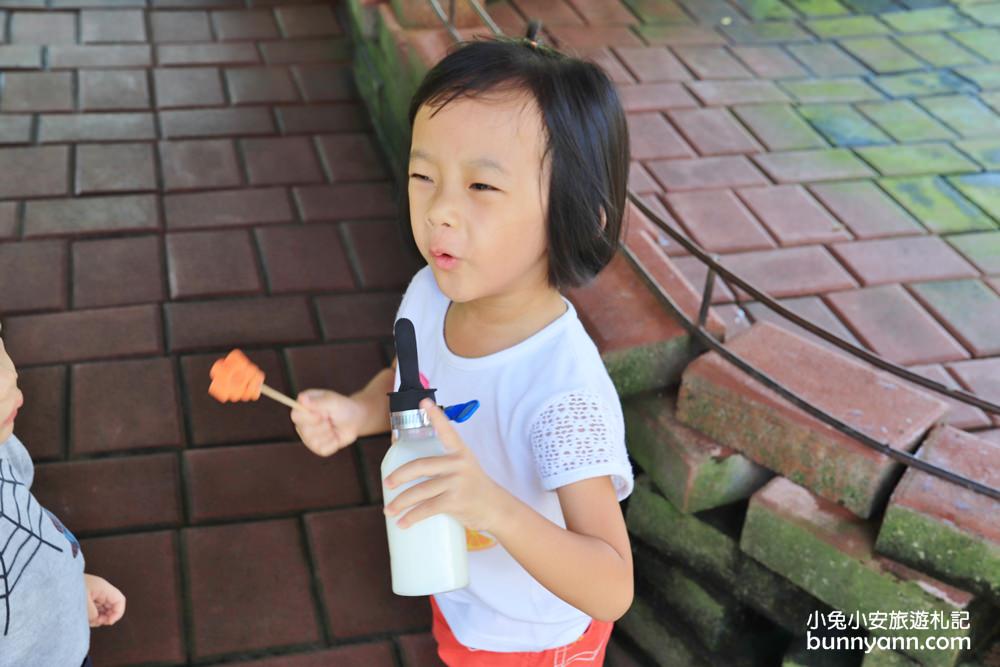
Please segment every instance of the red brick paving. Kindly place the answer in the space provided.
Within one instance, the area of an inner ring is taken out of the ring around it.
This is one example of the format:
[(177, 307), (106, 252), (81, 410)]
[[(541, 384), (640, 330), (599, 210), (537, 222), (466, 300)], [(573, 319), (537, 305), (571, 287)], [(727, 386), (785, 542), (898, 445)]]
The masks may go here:
[(209, 521), (294, 513), (363, 503), (364, 499), (359, 475), (351, 450), (344, 450), (329, 458), (318, 459), (298, 442), (271, 445), (254, 445), (190, 450), (183, 454), (189, 492), (191, 521), (199, 523)]
[(737, 193), (770, 231), (782, 246), (787, 246), (833, 242), (851, 238), (850, 234), (838, 221), (833, 218), (800, 186), (785, 185), (775, 187), (738, 189)]
[(693, 238), (706, 249), (717, 252), (730, 252), (775, 247), (775, 243), (762, 226), (756, 222), (748, 209), (730, 190), (718, 191), (699, 191), (668, 194), (666, 200)]
[[(941, 397), (949, 406), (949, 411), (945, 419), (946, 423), (957, 428), (966, 429), (973, 429), (989, 427), (992, 420), (979, 408), (942, 396)], [(928, 378), (941, 383), (953, 389), (963, 389), (942, 365), (931, 365), (929, 366), (915, 366), (908, 369)]]
[(833, 245), (832, 250), (859, 279), (866, 285), (924, 280), (972, 277), (977, 276), (977, 271), (950, 246), (938, 237), (923, 236), (894, 239), (884, 239), (852, 242)]
[(661, 160), (648, 162), (647, 166), (653, 175), (666, 191), (702, 190), (708, 188), (725, 188), (768, 184), (767, 180), (745, 156), (722, 156), (720, 157), (708, 157), (689, 160)]
[(24, 441), (31, 444), (31, 455), (36, 462), (64, 458), (65, 437), (67, 418), (67, 381), (68, 369), (64, 366), (37, 366), (30, 368), (18, 368), (18, 385), (26, 397), (31, 397), (30, 401), (26, 400), (17, 417), (17, 429), (19, 437)]
[(156, 198), (151, 195), (117, 195), (74, 199), (57, 199), (31, 200), (26, 203), (23, 223), (25, 237), (60, 236), (81, 236), (87, 234), (103, 234), (107, 233), (156, 231), (160, 225)]
[[(696, 110), (675, 110), (669, 114), (671, 118), (701, 155), (715, 155), (739, 153), (752, 153), (760, 151), (761, 147), (753, 138), (734, 118), (726, 109), (698, 109)], [(638, 159), (642, 156), (633, 156)]]
[(663, 47), (617, 47), (613, 50), (632, 73), (637, 77), (640, 82), (673, 81), (689, 80), (693, 77), (672, 52)]
[[(173, 531), (155, 531), (125, 535), (86, 539), (80, 544), (86, 556), (88, 571), (113, 573), (114, 583), (127, 593), (127, 613), (115, 627), (97, 629), (92, 633), (91, 653), (111, 664), (131, 664), (152, 662), (181, 663), (186, 659), (183, 601), (181, 593), (177, 533)], [(155, 625), (146, 621), (152, 617), (157, 619)]]
[(826, 298), (831, 306), (857, 333), (860, 338), (873, 350), (889, 360), (902, 365), (910, 365), (959, 360), (969, 357), (969, 353), (899, 285), (886, 285), (853, 291), (829, 294)]
[(122, 238), (74, 241), (72, 245), (73, 289), (73, 305), (78, 308), (127, 305), (162, 301), (165, 297), (162, 245), (158, 236), (151, 235)]
[(47, 463), (36, 467), (33, 489), (41, 504), (58, 516), (76, 533), (84, 535), (118, 530), (178, 526), (183, 520), (179, 466), (176, 454), (154, 454), (150, 455)]
[[(91, 568), (120, 584), (129, 596), (129, 612), (121, 625), (93, 634), (97, 664), (170, 664), (255, 657), (254, 665), (437, 665), (425, 599), (396, 598), (389, 592), (378, 467), (388, 438), (367, 438), (353, 451), (318, 461), (298, 445), (285, 408), (276, 404), (221, 405), (206, 396), (208, 366), (231, 346), (246, 346), (272, 386), (290, 393), (312, 385), (353, 392), (391, 358), (389, 327), (402, 291), (419, 264), (398, 226), (390, 172), (353, 79), (346, 13), (335, 3), (190, 0), (122, 1), (110, 9), (72, 0), (44, 4), (27, 0), (11, 4), (0, 62), (5, 81), (0, 98), (0, 273), (0, 301), (4, 339), (18, 364), (27, 399), (17, 428), (40, 464), (36, 483), (40, 497), (82, 537)], [(879, 87), (927, 105), (969, 137), (997, 124), (997, 115), (973, 96), (948, 98), (976, 112), (966, 119), (922, 95), (958, 92), (946, 78), (878, 77), (831, 38), (816, 41), (802, 29), (826, 30), (823, 21), (748, 21), (726, 3), (620, 3), (613, 0), (510, 0), (489, 10), (520, 30), (526, 17), (542, 17), (549, 34), (603, 64), (618, 85), (632, 136), (631, 187), (672, 226), (721, 256), (727, 267), (822, 326), (932, 377), (1000, 401), (994, 312), (1000, 281), (990, 249), (995, 233), (933, 235), (885, 192), (846, 138), (820, 134), (800, 115), (796, 101), (844, 101), (883, 98)], [(637, 220), (631, 233), (657, 243), (700, 293), (706, 270), (649, 221)], [(714, 301), (734, 334), (748, 321), (775, 317), (717, 280)], [(962, 194), (942, 191), (943, 202), (913, 200), (929, 226), (958, 211), (988, 221)], [(950, 424), (984, 430), (992, 421), (977, 409), (953, 406)], [(248, 578), (265, 581), (280, 571), (289, 587), (243, 585)], [(883, 130), (893, 137), (920, 136), (901, 121)], [(873, 51), (864, 55), (876, 69), (893, 66)], [(992, 167), (985, 148), (973, 157)]]
[(722, 261), (723, 265), (769, 295), (776, 297), (790, 297), (812, 295), (855, 287), (856, 283), (849, 273), (821, 246), (802, 246), (800, 247), (739, 253), (723, 256)]
[[(1000, 401), (1000, 359), (995, 357), (951, 363), (946, 366), (951, 373), (955, 376), (963, 388), (987, 400), (995, 403)], [(1000, 425), (1000, 415), (991, 415), (995, 425)]]
[(308, 342), (316, 338), (310, 302), (303, 296), (275, 296), (223, 301), (214, 300), (167, 304), (165, 308), (169, 346), (172, 351), (188, 351), (207, 348), (260, 344), (278, 344), (292, 342)]
[[(182, 532), (182, 551), (188, 570), (187, 591), (191, 605), (192, 655), (197, 659), (260, 648), (303, 645), (318, 642), (323, 638), (299, 519), (286, 519), (205, 527), (185, 528)], [(278, 585), (263, 585), (271, 581)]]
[(373, 342), (343, 343), (294, 347), (286, 349), (286, 356), (293, 386), (297, 392), (310, 388), (327, 388), (349, 395), (363, 388), (371, 377), (386, 365), (379, 345)]
[(260, 293), (263, 286), (257, 266), (256, 253), (251, 235), (245, 230), (227, 230), (174, 233), (166, 235), (166, 253), (170, 294), (175, 299)]
[[(631, 145), (630, 152), (635, 160), (648, 160), (662, 158), (673, 158), (694, 157), (696, 153), (692, 149), (670, 124), (660, 112), (649, 112), (647, 113), (631, 113), (628, 117), (629, 132)], [(652, 183), (653, 190), (659, 187)]]
[(180, 404), (174, 367), (169, 359), (160, 357), (155, 359), (116, 361), (74, 365), (71, 370), (71, 453), (76, 454), (89, 454), (154, 447), (178, 447), (182, 445)]
[[(343, 639), (387, 631), (401, 632), (429, 629), (431, 614), (429, 602), (425, 597), (399, 597), (392, 594), (390, 579), (386, 576), (389, 566), (388, 547), (385, 529), (386, 518), (378, 507), (368, 507), (340, 510), (308, 515), (305, 520), (309, 544), (316, 556), (316, 569), (331, 636)], [(344, 549), (343, 544), (351, 544), (351, 549)]]
[(809, 189), (855, 236), (862, 239), (904, 235), (924, 234), (923, 228), (886, 194), (870, 181), (854, 181), (850, 182), (824, 183), (811, 185)]
[(168, 195), (163, 198), (167, 228), (172, 229), (227, 227), (245, 227), (251, 225), (292, 222), (294, 218), (287, 191), (283, 188), (255, 188), (248, 190), (214, 191), (207, 193), (197, 193)]
[(126, 191), (148, 191), (156, 189), (156, 179), (153, 148), (146, 144), (113, 144), (111, 145), (87, 145), (79, 146), (76, 153), (76, 167), (75, 192), (80, 195)]
[[(850, 343), (861, 346), (861, 344), (851, 332), (819, 297), (799, 297), (780, 300), (781, 305), (814, 324)], [(840, 351), (837, 347), (791, 322), (762, 304), (757, 302), (749, 302), (746, 306), (746, 310), (753, 321), (769, 321), (781, 327), (791, 330), (819, 344)]]
[(44, 310), (56, 310), (65, 308), (67, 304), (66, 284), (67, 264), (67, 247), (64, 241), (33, 241), (17, 244), (0, 245), (0, 284), (9, 286), (24, 282), (20, 290), (4, 290), (0, 297), (0, 309), (6, 313), (29, 312)]

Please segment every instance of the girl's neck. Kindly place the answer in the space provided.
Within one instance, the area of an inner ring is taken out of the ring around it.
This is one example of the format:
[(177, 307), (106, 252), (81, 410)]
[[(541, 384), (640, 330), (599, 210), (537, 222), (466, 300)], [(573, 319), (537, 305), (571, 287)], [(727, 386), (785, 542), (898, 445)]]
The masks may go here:
[(539, 331), (566, 312), (567, 308), (559, 292), (555, 288), (548, 287), (530, 292), (517, 292), (486, 297), (463, 303), (451, 302), (445, 318), (445, 338), (450, 350), (460, 356), (471, 357), (486, 356), (517, 344)]

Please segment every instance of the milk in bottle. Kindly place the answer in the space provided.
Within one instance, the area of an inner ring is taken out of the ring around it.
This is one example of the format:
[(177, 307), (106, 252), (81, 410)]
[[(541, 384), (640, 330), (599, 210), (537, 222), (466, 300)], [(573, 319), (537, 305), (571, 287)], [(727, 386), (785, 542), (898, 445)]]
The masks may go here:
[[(398, 595), (419, 596), (440, 593), (468, 586), (468, 569), (465, 530), (461, 523), (449, 515), (440, 514), (426, 518), (402, 530), (395, 523), (402, 515), (386, 516), (393, 592)], [(395, 323), (394, 338), (400, 376), (399, 391), (389, 393), (392, 443), (381, 464), (382, 480), (401, 466), (418, 458), (443, 455), (447, 452), (436, 435), (426, 412), (418, 407), (421, 400), (427, 398), (435, 399), (435, 388), (424, 389), (420, 383), (414, 326), (410, 320), (402, 318)], [(388, 505), (403, 491), (428, 479), (422, 477), (391, 489), (383, 487), (384, 504)]]

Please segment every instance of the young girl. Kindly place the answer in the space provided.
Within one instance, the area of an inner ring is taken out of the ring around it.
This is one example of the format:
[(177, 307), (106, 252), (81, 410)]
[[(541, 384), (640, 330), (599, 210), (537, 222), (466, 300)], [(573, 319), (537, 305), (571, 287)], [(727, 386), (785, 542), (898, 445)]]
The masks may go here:
[[(468, 535), (470, 586), (431, 597), (434, 633), (444, 663), (463, 667), (601, 665), (613, 623), (629, 609), (634, 591), (630, 545), (619, 504), (633, 489), (620, 401), (597, 350), (561, 289), (586, 284), (611, 260), (618, 246), (626, 198), (629, 157), (626, 120), (612, 83), (599, 67), (538, 45), (530, 34), (528, 39), (476, 41), (453, 51), (426, 75), (409, 108), (412, 137), (404, 211), (421, 254), (430, 263), (412, 278), (397, 315), (415, 323), (420, 367), (443, 405), (479, 399), (481, 407), (469, 421), (452, 424), (430, 399), (421, 404), (450, 453), (404, 465), (384, 481), (392, 487), (426, 475), (429, 479), (401, 493), (384, 511), (404, 528), (429, 516), (447, 512), (465, 525)], [(395, 361), (352, 397), (313, 389), (298, 396), (313, 411), (293, 410), (292, 418), (305, 445), (326, 456), (364, 436), (389, 431), (388, 392), (399, 388)]]

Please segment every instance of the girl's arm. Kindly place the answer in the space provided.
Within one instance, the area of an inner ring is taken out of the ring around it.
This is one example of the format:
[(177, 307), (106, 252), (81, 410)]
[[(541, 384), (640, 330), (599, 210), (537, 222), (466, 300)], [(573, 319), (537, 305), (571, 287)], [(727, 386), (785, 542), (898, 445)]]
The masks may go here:
[(509, 493), (505, 494), (503, 505), (496, 514), (497, 519), (490, 531), (511, 555), (540, 583), (558, 597), (599, 621), (616, 621), (630, 608), (633, 597), (633, 570), (631, 550), (623, 516), (610, 478), (605, 476), (578, 481), (557, 489), (566, 524), (565, 530)]
[(617, 620), (629, 609), (633, 594), (631, 553), (624, 521), (610, 477), (606, 476), (583, 480), (557, 489), (567, 528), (560, 527), (518, 499), (488, 476), (441, 409), (428, 398), (420, 401), (447, 453), (442, 456), (420, 458), (402, 465), (383, 480), (389, 489), (422, 477), (430, 478), (402, 491), (384, 510), (387, 516), (394, 517), (405, 511), (396, 521), (400, 528), (405, 529), (425, 518), (442, 513), (450, 514), (467, 528), (487, 531), (496, 537), (516, 560), (544, 586), (560, 598), (594, 618), (605, 621)]

